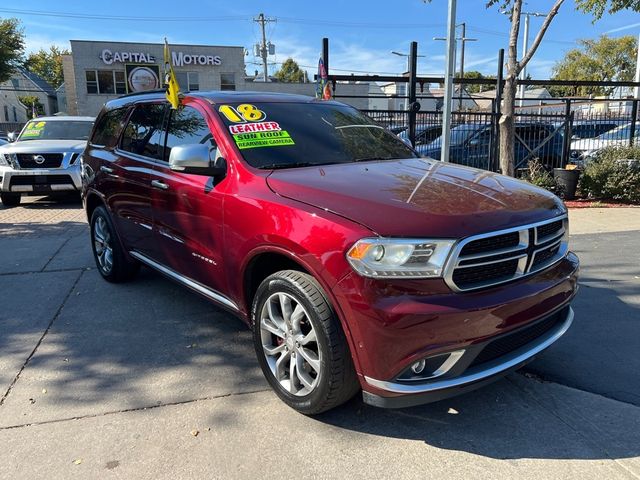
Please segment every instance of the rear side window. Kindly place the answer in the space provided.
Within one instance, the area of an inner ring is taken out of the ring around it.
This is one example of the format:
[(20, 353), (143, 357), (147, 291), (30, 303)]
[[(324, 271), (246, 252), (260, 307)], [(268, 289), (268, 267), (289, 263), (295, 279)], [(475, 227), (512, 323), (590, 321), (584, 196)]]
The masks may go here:
[(125, 121), (128, 108), (125, 107), (111, 110), (102, 115), (98, 121), (91, 140), (91, 144), (108, 147), (113, 147), (116, 145)]
[(136, 106), (123, 133), (121, 144), (121, 149), (135, 154), (155, 159), (162, 159), (165, 136), (162, 128), (165, 111), (165, 105), (159, 104), (142, 104)]

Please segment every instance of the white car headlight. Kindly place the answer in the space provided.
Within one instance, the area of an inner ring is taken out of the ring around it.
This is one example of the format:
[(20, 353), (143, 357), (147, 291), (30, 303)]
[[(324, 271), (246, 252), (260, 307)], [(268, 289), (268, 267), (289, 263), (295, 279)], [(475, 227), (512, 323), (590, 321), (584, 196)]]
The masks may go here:
[(396, 278), (400, 277), (423, 278), (441, 277), (447, 259), (455, 241), (451, 240), (375, 238), (364, 238), (355, 243), (348, 251), (346, 257), (352, 267), (363, 276), (375, 278)]
[(4, 154), (0, 153), (0, 166), (14, 166), (17, 161), (17, 156), (14, 154), (8, 153), (10, 154)]

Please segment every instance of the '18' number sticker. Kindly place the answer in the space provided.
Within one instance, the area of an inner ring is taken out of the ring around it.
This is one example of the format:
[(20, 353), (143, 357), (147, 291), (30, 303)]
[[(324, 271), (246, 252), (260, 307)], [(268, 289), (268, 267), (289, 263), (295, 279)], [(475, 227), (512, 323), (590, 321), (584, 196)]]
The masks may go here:
[(250, 104), (242, 104), (235, 107), (235, 108), (229, 105), (223, 105), (219, 107), (219, 111), (231, 122), (235, 123), (248, 122), (257, 122), (266, 119), (266, 114), (255, 106)]

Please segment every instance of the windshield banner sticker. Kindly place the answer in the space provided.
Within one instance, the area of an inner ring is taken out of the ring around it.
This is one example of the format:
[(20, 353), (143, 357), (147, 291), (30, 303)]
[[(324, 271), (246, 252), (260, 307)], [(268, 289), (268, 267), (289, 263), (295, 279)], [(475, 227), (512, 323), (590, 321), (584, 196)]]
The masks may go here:
[(260, 131), (253, 133), (241, 133), (233, 135), (234, 141), (240, 150), (261, 147), (269, 147), (291, 145), (295, 145), (295, 143), (287, 131), (277, 129), (279, 131)]
[(229, 121), (234, 123), (251, 122), (258, 122), (266, 119), (266, 113), (255, 106), (250, 104), (242, 104), (235, 107), (228, 105), (223, 105), (219, 107), (219, 112), (223, 114)]
[(39, 122), (33, 122), (27, 126), (27, 127), (22, 133), (21, 137), (25, 138), (34, 137), (39, 137), (41, 136), (46, 123), (46, 122), (43, 121)]
[(277, 131), (282, 130), (277, 122), (261, 122), (259, 123), (253, 123), (233, 125), (229, 125), (229, 131), (233, 134), (247, 133), (254, 132)]

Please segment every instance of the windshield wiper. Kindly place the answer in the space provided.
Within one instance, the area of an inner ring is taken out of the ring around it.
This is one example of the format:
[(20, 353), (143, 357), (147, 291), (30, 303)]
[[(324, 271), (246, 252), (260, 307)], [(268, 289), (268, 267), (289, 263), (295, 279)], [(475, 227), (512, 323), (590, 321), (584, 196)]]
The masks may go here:
[(258, 167), (261, 169), (270, 169), (275, 170), (279, 169), (294, 168), (314, 166), (321, 166), (335, 164), (336, 162), (319, 163), (309, 162), (297, 162), (295, 163), (289, 163), (283, 164), (277, 163), (265, 165)]
[(368, 157), (364, 158), (360, 158), (352, 160), (355, 162), (371, 161), (382, 160), (392, 160), (395, 158), (391, 157)]

